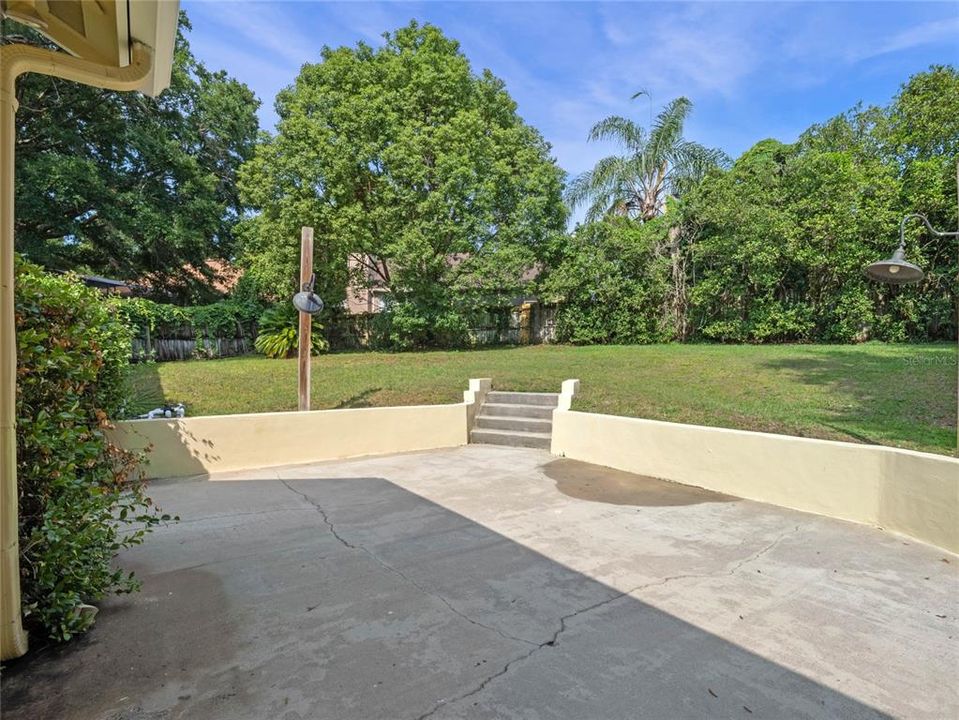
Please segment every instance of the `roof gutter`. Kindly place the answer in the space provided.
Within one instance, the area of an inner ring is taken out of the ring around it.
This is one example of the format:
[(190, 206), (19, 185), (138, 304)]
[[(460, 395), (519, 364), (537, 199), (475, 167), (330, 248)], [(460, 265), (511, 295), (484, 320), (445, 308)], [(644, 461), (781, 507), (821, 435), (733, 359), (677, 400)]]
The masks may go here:
[(31, 72), (61, 78), (101, 88), (118, 91), (140, 90), (152, 94), (150, 84), (153, 67), (153, 53), (145, 44), (134, 42), (131, 49), (131, 63), (124, 67), (103, 65), (59, 52), (21, 44), (0, 45), (0, 422), (0, 598), (0, 661), (22, 656), (28, 649), (27, 635), (22, 626), (18, 536), (18, 490), (16, 474), (16, 349), (14, 303), (14, 175), (16, 92), (16, 81), (19, 76)]

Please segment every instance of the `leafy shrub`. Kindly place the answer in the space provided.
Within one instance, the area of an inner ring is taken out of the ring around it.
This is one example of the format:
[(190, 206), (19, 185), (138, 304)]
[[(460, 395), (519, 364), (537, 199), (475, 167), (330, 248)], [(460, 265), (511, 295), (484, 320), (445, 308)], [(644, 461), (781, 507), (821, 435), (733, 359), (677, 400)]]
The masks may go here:
[(80, 612), (81, 605), (110, 593), (132, 592), (140, 586), (133, 575), (110, 565), (118, 550), (138, 544), (157, 522), (169, 519), (154, 507), (135, 468), (141, 457), (112, 445), (103, 434), (111, 418), (123, 412), (131, 334), (116, 313), (116, 303), (70, 278), (45, 274), (39, 267), (18, 261), (16, 268), (17, 396), (17, 464), (20, 520), (19, 532), (23, 611), (27, 624), (61, 642), (89, 628), (93, 616)]
[(256, 323), (263, 306), (252, 300), (229, 299), (207, 305), (181, 306), (156, 302), (142, 298), (129, 298), (115, 301), (120, 316), (135, 335), (142, 335), (147, 329), (155, 337), (192, 337), (229, 338), (251, 336), (256, 335)]
[(388, 339), (392, 348), (398, 350), (407, 350), (419, 347), (425, 347), (429, 345), (431, 324), (429, 316), (424, 310), (411, 302), (406, 301), (394, 303), (383, 315), (388, 324)]
[(470, 341), (469, 334), (470, 326), (465, 316), (453, 310), (449, 310), (436, 316), (433, 326), (433, 337), (437, 346), (447, 348), (465, 347)]
[[(256, 350), (270, 358), (287, 358), (296, 354), (298, 349), (298, 312), (289, 301), (276, 304), (264, 312), (259, 321), (259, 333), (255, 342)], [(312, 353), (319, 354), (328, 350), (329, 345), (323, 334), (323, 327), (317, 316), (313, 316), (311, 339)]]
[(568, 240), (558, 245), (549, 270), (542, 281), (542, 290), (546, 299), (560, 304), (556, 319), (556, 332), (558, 341), (579, 344), (607, 343), (628, 344), (663, 342), (672, 339), (671, 321), (665, 310), (668, 306), (668, 262), (655, 249), (664, 242), (665, 230), (659, 221), (640, 225), (619, 218), (580, 227)]

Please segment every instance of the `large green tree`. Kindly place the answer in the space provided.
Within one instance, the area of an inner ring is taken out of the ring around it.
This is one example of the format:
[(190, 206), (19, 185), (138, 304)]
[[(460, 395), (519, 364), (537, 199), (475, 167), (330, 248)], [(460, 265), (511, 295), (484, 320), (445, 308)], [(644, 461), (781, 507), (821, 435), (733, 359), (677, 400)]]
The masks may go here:
[[(925, 269), (925, 279), (918, 286), (896, 287), (868, 281), (862, 270), (870, 262), (890, 255), (898, 241), (898, 221), (907, 213), (922, 212), (940, 229), (956, 228), (956, 164), (959, 154), (959, 74), (954, 67), (935, 66), (910, 78), (886, 107), (858, 107), (806, 130), (794, 144), (764, 139), (743, 154), (729, 169), (713, 168), (665, 208), (665, 216), (649, 221), (604, 218), (601, 227), (578, 231), (558, 252), (547, 268), (543, 286), (563, 301), (560, 328), (566, 338), (584, 342), (635, 341), (667, 336), (735, 342), (930, 340), (956, 338), (959, 265), (955, 238), (931, 236), (918, 221), (906, 226), (907, 255)], [(669, 255), (669, 278), (662, 278), (663, 254)], [(628, 253), (619, 238), (636, 238)]]
[[(311, 225), (316, 229), (318, 289), (331, 306), (343, 300), (349, 254), (363, 267), (353, 281), (381, 284), (391, 292), (398, 343), (435, 342), (438, 328), (462, 327), (460, 301), (472, 293), (504, 292), (503, 282), (519, 285), (522, 272), (502, 273), (502, 267), (531, 267), (545, 239), (565, 226), (561, 173), (540, 134), (523, 122), (503, 84), (488, 71), (474, 73), (455, 41), (445, 37), (437, 27), (413, 23), (387, 35), (383, 46), (375, 49), (362, 43), (354, 47), (323, 48), (321, 62), (304, 66), (294, 84), (277, 95), (276, 108), (280, 118), (275, 136), (262, 136), (254, 158), (241, 171), (241, 189), (258, 212), (244, 224), (244, 259), (253, 275), (280, 296), (292, 290), (297, 267), (299, 226)], [(448, 289), (455, 284), (462, 291), (455, 296)]]
[[(204, 293), (207, 259), (232, 257), (234, 226), (244, 211), (236, 185), (237, 168), (251, 155), (257, 131), (257, 99), (247, 87), (221, 71), (212, 71), (192, 55), (185, 33), (191, 28), (182, 13), (170, 87), (155, 100), (138, 93), (116, 93), (35, 74), (25, 75), (18, 84), (16, 234), (17, 247), (25, 256), (51, 269), (77, 269), (127, 280), (147, 278), (158, 293), (186, 300)], [(44, 43), (39, 35), (5, 20), (2, 41)], [(200, 276), (182, 271), (185, 265), (195, 267)]]
[(955, 239), (931, 237), (918, 222), (907, 227), (907, 253), (927, 271), (924, 281), (916, 287), (894, 287), (870, 282), (861, 271), (870, 262), (889, 255), (896, 245), (899, 218), (908, 213), (921, 212), (942, 229), (956, 226), (956, 164), (959, 151), (959, 126), (954, 114), (959, 106), (959, 75), (954, 68), (936, 66), (911, 78), (887, 107), (858, 107), (807, 130), (792, 146), (769, 140), (759, 143), (737, 160), (730, 172), (713, 174), (688, 196), (683, 207), (684, 219), (697, 227), (690, 268), (696, 273), (690, 313), (697, 332), (714, 339), (761, 341), (807, 340), (830, 341), (932, 339), (956, 337), (957, 255)]

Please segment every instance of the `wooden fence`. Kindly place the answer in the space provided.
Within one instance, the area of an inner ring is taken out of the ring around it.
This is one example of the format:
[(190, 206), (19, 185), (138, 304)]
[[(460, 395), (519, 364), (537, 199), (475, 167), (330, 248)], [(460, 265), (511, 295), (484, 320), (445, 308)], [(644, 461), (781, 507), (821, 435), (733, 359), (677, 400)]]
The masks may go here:
[[(502, 311), (488, 313), (468, 330), (469, 344), (475, 347), (499, 345), (518, 345), (552, 343), (556, 341), (556, 323), (557, 307), (531, 303)], [(375, 347), (377, 343), (377, 312), (341, 316), (329, 328), (329, 339), (332, 349), (359, 349)]]
[(147, 334), (133, 339), (131, 360), (136, 363), (151, 360), (159, 362), (203, 358), (218, 358), (236, 356), (254, 352), (253, 339), (244, 337), (231, 338), (207, 337), (168, 337), (152, 338)]
[[(163, 336), (157, 337), (146, 331), (133, 339), (131, 362), (155, 361), (159, 362), (230, 357), (253, 353), (255, 335), (228, 338), (203, 335), (196, 336), (191, 326), (165, 329)], [(469, 343), (475, 347), (502, 345), (518, 345), (552, 343), (556, 338), (556, 306), (547, 306), (532, 303), (486, 314), (468, 331)], [(333, 350), (376, 348), (377, 315), (373, 313), (340, 316), (326, 331)]]

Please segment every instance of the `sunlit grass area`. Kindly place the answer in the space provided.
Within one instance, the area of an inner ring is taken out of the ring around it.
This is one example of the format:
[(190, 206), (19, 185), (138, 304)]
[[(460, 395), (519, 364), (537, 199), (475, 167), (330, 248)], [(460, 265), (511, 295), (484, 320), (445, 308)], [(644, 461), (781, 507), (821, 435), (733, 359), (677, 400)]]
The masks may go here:
[[(556, 392), (565, 378), (580, 378), (582, 387), (573, 409), (672, 421), (895, 446), (947, 454), (956, 451), (957, 350), (955, 345), (897, 345), (869, 344), (852, 346), (798, 345), (740, 346), (706, 345), (608, 346), (579, 347), (543, 346), (452, 352), (334, 354), (313, 358), (312, 405), (317, 409), (458, 402), (470, 377), (491, 377), (497, 389)], [(189, 416), (291, 410), (296, 408), (296, 360), (269, 360), (258, 356), (218, 360), (142, 365), (134, 368), (135, 410), (147, 410), (162, 402), (184, 402)]]

